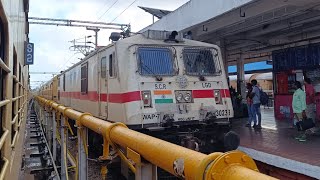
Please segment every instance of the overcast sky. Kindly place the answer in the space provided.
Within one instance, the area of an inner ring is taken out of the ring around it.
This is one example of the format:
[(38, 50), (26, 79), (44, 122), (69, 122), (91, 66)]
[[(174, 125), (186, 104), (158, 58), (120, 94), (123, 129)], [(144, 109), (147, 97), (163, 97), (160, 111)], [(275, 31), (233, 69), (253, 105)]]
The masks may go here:
[[(114, 19), (114, 23), (131, 24), (132, 31), (135, 32), (151, 24), (152, 22), (152, 15), (151, 15), (136, 6), (142, 6), (170, 10), (174, 10), (190, 0), (30, 0), (30, 8), (29, 17), (37, 17), (56, 18), (80, 20), (110, 22)], [(94, 31), (89, 31), (85, 28), (57, 26), (37, 25), (30, 24), (30, 42), (35, 43), (35, 54), (34, 65), (30, 65), (30, 72), (60, 72), (75, 63), (84, 56), (80, 53), (76, 54), (68, 49), (73, 45), (69, 41), (76, 39), (83, 38), (89, 35), (94, 35)], [(31, 87), (34, 88), (38, 86), (45, 81), (49, 80), (53, 76), (42, 74), (38, 75), (34, 74), (30, 74), (31, 78)], [(98, 35), (98, 45), (101, 46), (109, 44), (109, 40), (110, 32), (115, 30), (101, 30)], [(94, 38), (91, 38), (90, 41), (94, 42)], [(126, 12), (122, 12), (127, 8)]]

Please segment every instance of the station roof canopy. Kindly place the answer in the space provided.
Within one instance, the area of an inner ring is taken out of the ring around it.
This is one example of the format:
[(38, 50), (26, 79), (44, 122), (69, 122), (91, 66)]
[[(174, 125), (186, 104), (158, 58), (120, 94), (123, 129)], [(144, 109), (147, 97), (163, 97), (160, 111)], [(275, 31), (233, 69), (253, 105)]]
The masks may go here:
[(140, 8), (151, 14), (156, 17), (160, 19), (168, 14), (172, 12), (172, 11), (158, 9), (145, 7), (139, 6), (138, 7)]
[(185, 33), (191, 31), (194, 40), (198, 40), (218, 45), (225, 51), (224, 59), (228, 60), (229, 65), (235, 64), (239, 58), (244, 58), (245, 63), (261, 61), (268, 59), (272, 59), (272, 51), (282, 49), (314, 43), (320, 42), (320, 0), (245, 0), (231, 1), (219, 0), (215, 1), (209, 0), (192, 0), (148, 27), (144, 29), (175, 30)]

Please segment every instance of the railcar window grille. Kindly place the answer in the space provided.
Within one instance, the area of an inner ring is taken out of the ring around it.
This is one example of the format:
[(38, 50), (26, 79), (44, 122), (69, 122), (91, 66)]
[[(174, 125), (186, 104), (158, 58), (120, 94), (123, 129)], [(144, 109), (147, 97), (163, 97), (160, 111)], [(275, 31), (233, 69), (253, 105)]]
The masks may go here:
[[(13, 76), (14, 74), (17, 80), (19, 77), (17, 73), (18, 69), (18, 63), (17, 54), (15, 46), (13, 46)], [(14, 98), (18, 96), (19, 90), (19, 84), (14, 80), (12, 83), (12, 98)], [(12, 101), (12, 111), (11, 115), (12, 120), (14, 119), (17, 113), (18, 109), (18, 100), (14, 101)], [(13, 143), (14, 136), (16, 131), (15, 126), (15, 124), (12, 124), (11, 135), (11, 143)]]
[(142, 75), (150, 76), (161, 75), (166, 76), (170, 76), (175, 74), (173, 53), (171, 49), (163, 47), (139, 47), (138, 50), (138, 55), (139, 73)]
[[(3, 101), (5, 97), (6, 83), (5, 85), (6, 81), (7, 72), (0, 68), (0, 101)], [(5, 106), (1, 106), (3, 107), (0, 107), (0, 124), (2, 124), (2, 119), (3, 121), (4, 117)], [(0, 128), (0, 135), (2, 135), (2, 128)]]
[(198, 75), (206, 75), (204, 76), (213, 75), (220, 75), (221, 73), (221, 69), (219, 61), (218, 56), (217, 50), (213, 49), (195, 48), (184, 48), (183, 51), (183, 59), (186, 72), (186, 74), (191, 75), (197, 76)]
[[(6, 53), (6, 49), (7, 45), (5, 28), (6, 28), (0, 17), (0, 61), (2, 61), (6, 64), (8, 64), (7, 62)], [(6, 88), (7, 74), (8, 74), (5, 70), (0, 67), (0, 101), (6, 100), (5, 99)], [(0, 107), (0, 123), (2, 126), (2, 120), (4, 120), (5, 116), (5, 106), (1, 106), (3, 107)], [(1, 137), (3, 133), (3, 129), (1, 128), (0, 128), (0, 135)]]
[(102, 57), (101, 60), (101, 78), (106, 78), (107, 74), (107, 64), (106, 57)]
[(87, 94), (88, 92), (88, 63), (85, 63), (81, 65), (81, 93), (83, 94)]
[(6, 41), (5, 37), (6, 39), (4, 28), (5, 28), (3, 23), (2, 22), (1, 17), (0, 19), (0, 57), (5, 63), (6, 61), (5, 55), (6, 49)]

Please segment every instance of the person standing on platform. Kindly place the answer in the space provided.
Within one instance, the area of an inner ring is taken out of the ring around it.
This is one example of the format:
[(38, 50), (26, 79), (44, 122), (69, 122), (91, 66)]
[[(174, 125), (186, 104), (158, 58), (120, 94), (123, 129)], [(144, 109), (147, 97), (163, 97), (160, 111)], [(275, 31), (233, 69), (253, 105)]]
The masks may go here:
[(294, 118), (296, 121), (295, 125), (297, 126), (298, 131), (302, 131), (301, 132), (296, 138), (297, 140), (304, 139), (305, 139), (305, 136), (301, 128), (302, 121), (307, 118), (306, 113), (306, 93), (302, 90), (302, 86), (300, 82), (298, 81), (297, 80), (294, 84), (294, 87), (295, 91), (293, 95), (292, 108), (293, 108)]
[[(246, 87), (248, 92), (247, 93), (246, 97), (247, 103), (248, 119), (248, 123), (247, 121), (246, 127), (251, 127), (252, 120), (253, 118), (252, 111), (252, 107), (253, 101), (251, 97), (252, 89), (252, 85), (251, 83), (247, 83)], [(256, 124), (256, 122), (253, 123)]]
[[(260, 89), (257, 85), (257, 81), (258, 80), (254, 79), (250, 81), (253, 87), (251, 95), (253, 103), (252, 106), (252, 113), (253, 117), (252, 119), (254, 122), (253, 128), (259, 129), (263, 128), (261, 126), (261, 113), (260, 104), (261, 106), (260, 97)], [(258, 118), (258, 124), (256, 124), (257, 120), (257, 116)]]
[(313, 85), (312, 86), (310, 78), (305, 78), (304, 83), (305, 87), (306, 99), (306, 103), (307, 107), (306, 110), (306, 114), (308, 118), (312, 118), (313, 122), (315, 123), (316, 114), (315, 113), (315, 91)]

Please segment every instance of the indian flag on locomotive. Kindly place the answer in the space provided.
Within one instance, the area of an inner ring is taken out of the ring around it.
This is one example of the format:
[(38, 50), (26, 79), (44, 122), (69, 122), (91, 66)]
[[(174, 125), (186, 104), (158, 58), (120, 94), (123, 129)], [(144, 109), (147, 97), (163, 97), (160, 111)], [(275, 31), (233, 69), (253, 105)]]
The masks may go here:
[(173, 103), (173, 95), (171, 90), (154, 90), (154, 96), (155, 102), (156, 104), (167, 103)]

